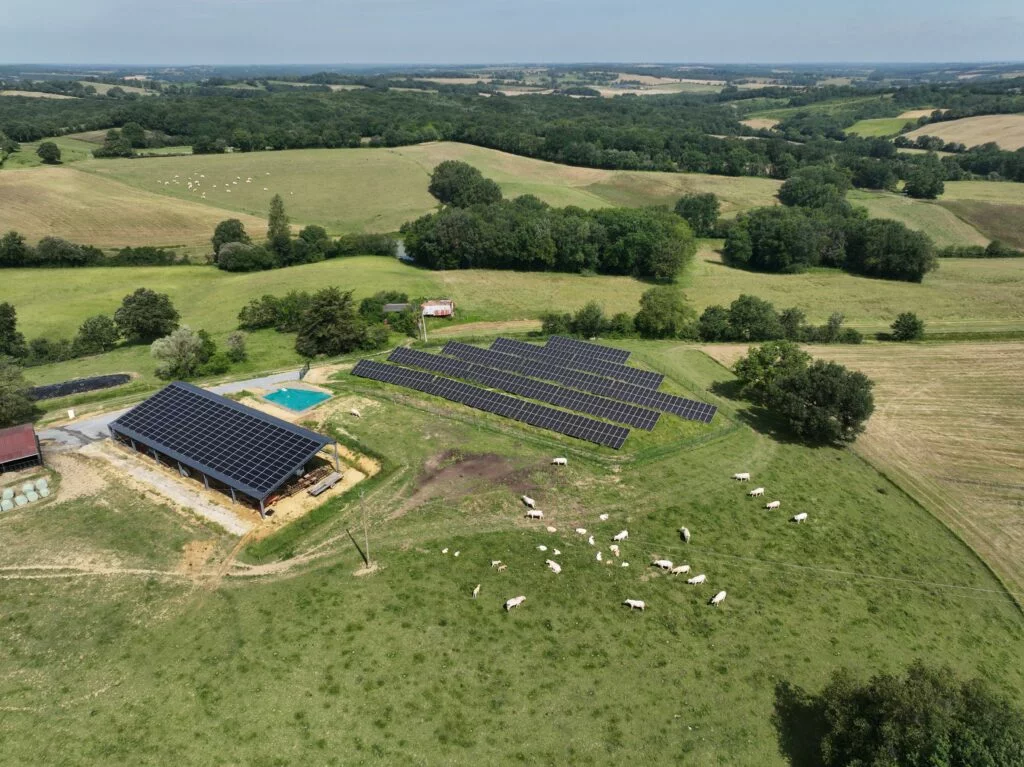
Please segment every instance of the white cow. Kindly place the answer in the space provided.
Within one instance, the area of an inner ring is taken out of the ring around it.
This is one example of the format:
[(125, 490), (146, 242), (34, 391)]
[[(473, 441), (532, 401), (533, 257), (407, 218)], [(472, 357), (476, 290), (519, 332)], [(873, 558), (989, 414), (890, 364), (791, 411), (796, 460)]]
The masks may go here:
[(706, 574), (700, 574), (687, 580), (688, 585), (699, 585), (705, 583), (707, 578)]
[(549, 549), (544, 545), (539, 545), (536, 547), (538, 551), (545, 552)]
[(627, 599), (622, 604), (629, 606), (630, 609), (638, 609), (644, 611), (646, 607), (645, 602), (641, 600)]
[(805, 513), (800, 513), (792, 517), (791, 521), (795, 523), (799, 523), (803, 522), (807, 519), (808, 515), (805, 511)]
[(576, 527), (575, 532), (580, 535), (586, 535), (588, 531), (584, 528), (577, 528)]
[(750, 472), (743, 472), (741, 473), (737, 473), (733, 475), (733, 479), (741, 481), (750, 481)]
[(592, 546), (596, 545), (595, 540), (593, 535), (590, 535), (588, 539), (588, 544)]
[(765, 487), (759, 487), (749, 491), (748, 496), (752, 497), (756, 497), (763, 496), (765, 491)]
[(689, 543), (691, 538), (691, 534), (687, 527), (682, 527), (678, 530), (682, 539), (685, 543)]
[(507, 569), (507, 565), (503, 563), (504, 564), (500, 564), (497, 568), (498, 572), (503, 572)]
[(480, 592), (481, 588), (481, 584), (477, 584), (477, 586), (473, 589), (472, 594), (472, 598), (475, 599), (477, 598)]
[(778, 509), (781, 505), (780, 501), (776, 500), (770, 502), (765, 505), (765, 509), (772, 510)]
[(672, 568), (670, 572), (674, 575), (683, 574), (687, 574), (690, 570), (690, 565), (681, 565)]
[(546, 528), (547, 532), (552, 533), (556, 533), (558, 529), (552, 526), (547, 526)]
[(449, 550), (447, 547), (443, 549), (442, 549), (441, 553), (443, 554), (447, 554)]
[(535, 503), (534, 499), (533, 499), (528, 496), (524, 495), (520, 497), (525, 506), (529, 508), (535, 508)]
[(600, 522), (601, 521), (607, 521), (609, 518), (609, 514), (605, 513), (599, 515)]
[(652, 565), (661, 569), (666, 570), (670, 570), (673, 568), (673, 564), (670, 560), (660, 559), (653, 562), (652, 561)]
[(530, 509), (525, 516), (530, 519), (544, 519), (544, 514), (542, 510)]
[(461, 552), (459, 551), (455, 551), (453, 554), (454, 557), (459, 557)]
[(491, 560), (491, 567), (493, 568), (501, 566), (502, 562), (499, 560)]
[(551, 462), (552, 465), (567, 466), (567, 458), (563, 457), (555, 457)]
[(619, 542), (628, 539), (629, 535), (627, 530), (623, 530), (613, 536), (613, 542)]
[(710, 600), (709, 603), (712, 606), (717, 606), (721, 604), (727, 596), (727, 592), (723, 590), (714, 595)]
[(596, 561), (600, 562), (603, 560), (603, 556), (601, 551), (596, 552)]
[(611, 544), (609, 547), (611, 552), (617, 557), (621, 556), (620, 555), (620, 550), (619, 546), (615, 544)]
[(545, 561), (547, 566), (552, 572), (556, 574), (560, 574), (561, 570), (560, 564), (550, 559)]
[(351, 408), (349, 412), (353, 416), (359, 418), (361, 418), (361, 414), (359, 410), (355, 408)]
[(526, 597), (522, 595), (508, 599), (504, 604), (504, 609), (508, 611), (521, 605), (525, 601)]
[(629, 567), (629, 563), (627, 562), (622, 562), (620, 566), (624, 568)]

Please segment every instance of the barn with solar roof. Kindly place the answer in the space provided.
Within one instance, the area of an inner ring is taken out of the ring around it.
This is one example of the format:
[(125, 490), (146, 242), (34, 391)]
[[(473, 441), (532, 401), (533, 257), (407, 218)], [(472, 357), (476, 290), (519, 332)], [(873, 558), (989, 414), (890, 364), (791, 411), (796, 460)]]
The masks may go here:
[(224, 491), (236, 502), (250, 502), (264, 516), (267, 508), (290, 482), (306, 475), (308, 467), (328, 445), (334, 445), (333, 463), (340, 470), (335, 440), (186, 383), (174, 382), (111, 423), (109, 429), (114, 439), (178, 471), (183, 476), (202, 481), (207, 488)]

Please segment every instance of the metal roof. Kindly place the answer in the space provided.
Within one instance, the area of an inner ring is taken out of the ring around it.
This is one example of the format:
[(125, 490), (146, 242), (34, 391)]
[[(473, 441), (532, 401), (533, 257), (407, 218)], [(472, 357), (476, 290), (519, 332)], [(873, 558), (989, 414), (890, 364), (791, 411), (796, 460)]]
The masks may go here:
[(111, 430), (133, 439), (258, 500), (264, 499), (288, 480), (324, 447), (335, 440), (186, 383), (174, 382), (111, 423)]
[(0, 463), (6, 463), (39, 455), (39, 447), (32, 424), (23, 424), (0, 430)]

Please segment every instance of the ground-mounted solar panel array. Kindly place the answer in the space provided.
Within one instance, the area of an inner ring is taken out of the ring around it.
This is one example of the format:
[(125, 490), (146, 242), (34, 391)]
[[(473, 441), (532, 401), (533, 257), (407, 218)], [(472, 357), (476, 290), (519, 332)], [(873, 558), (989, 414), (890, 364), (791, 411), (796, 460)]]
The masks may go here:
[[(656, 390), (662, 382), (663, 375), (626, 365), (630, 352), (554, 335), (545, 347), (500, 337), (487, 349), (449, 341), (439, 355), (403, 347), (394, 350), (385, 363), (363, 360), (353, 370), (353, 375), (399, 385), (581, 439), (619, 449), (630, 431), (617, 423), (652, 431), (663, 412), (709, 424), (717, 410), (715, 406)], [(527, 400), (534, 400), (555, 406), (540, 405)]]

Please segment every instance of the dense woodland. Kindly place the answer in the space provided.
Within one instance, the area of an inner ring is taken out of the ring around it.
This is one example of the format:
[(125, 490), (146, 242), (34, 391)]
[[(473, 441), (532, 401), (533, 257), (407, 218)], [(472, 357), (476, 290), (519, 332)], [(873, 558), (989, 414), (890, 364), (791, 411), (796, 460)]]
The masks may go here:
[[(1024, 110), (1020, 79), (986, 83), (869, 89), (847, 85), (799, 89), (774, 87), (752, 90), (728, 88), (717, 94), (610, 99), (572, 98), (565, 95), (506, 97), (495, 91), (482, 98), (477, 87), (444, 85), (429, 93), (419, 81), (420, 92), (388, 90), (394, 80), (374, 81), (375, 86), (341, 93), (294, 87), (235, 90), (208, 83), (155, 97), (50, 99), (6, 98), (0, 101), (0, 131), (17, 143), (51, 136), (137, 124), (160, 143), (190, 144), (196, 152), (251, 151), (312, 147), (356, 147), (366, 138), (374, 146), (398, 146), (433, 140), (453, 140), (566, 164), (614, 169), (685, 171), (741, 176), (764, 176), (785, 179), (802, 166), (834, 163), (860, 172), (856, 184), (879, 189), (909, 176), (925, 157), (897, 154), (891, 141), (845, 135), (844, 128), (863, 118), (892, 116), (922, 104), (949, 111), (921, 121)], [(991, 145), (962, 151), (942, 161), (947, 180), (970, 174), (1024, 181), (1024, 151), (1006, 152)], [(797, 107), (782, 120), (776, 133), (754, 130), (738, 122), (753, 111)], [(876, 173), (862, 170), (866, 162)]]

